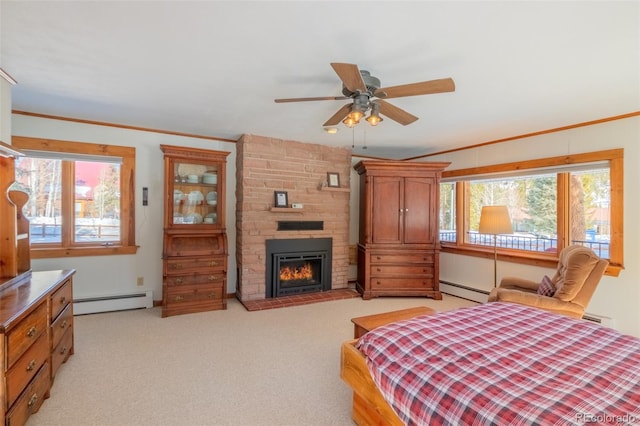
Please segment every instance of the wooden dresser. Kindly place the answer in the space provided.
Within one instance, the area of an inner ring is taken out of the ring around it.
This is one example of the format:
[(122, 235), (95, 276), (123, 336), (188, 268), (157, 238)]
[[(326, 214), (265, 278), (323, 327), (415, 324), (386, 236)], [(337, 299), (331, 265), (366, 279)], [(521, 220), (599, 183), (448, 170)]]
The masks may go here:
[(26, 273), (0, 284), (0, 333), (2, 340), (1, 348), (3, 355), (1, 359), (2, 385), (0, 395), (2, 409), (3, 425), (23, 425), (31, 414), (37, 412), (44, 400), (48, 397), (52, 382), (59, 368), (74, 351), (72, 292), (72, 277), (75, 270), (61, 270)]
[(27, 218), (21, 213), (29, 195), (23, 192), (9, 190), (15, 178), (14, 159), (22, 154), (0, 141), (0, 362), (0, 425), (24, 425), (31, 414), (37, 412), (44, 400), (48, 397), (53, 380), (58, 370), (74, 351), (73, 316), (72, 296), (73, 292), (72, 278), (76, 270), (61, 270), (37, 272), (31, 272), (29, 226)]
[(213, 310), (226, 309), (227, 239), (225, 226), (226, 174), (226, 158), (230, 153), (225, 152), (174, 146), (160, 145), (164, 154), (165, 178), (163, 265), (163, 317)]
[(360, 176), (360, 202), (357, 288), (364, 299), (380, 296), (427, 296), (438, 300), (442, 298), (439, 288), (439, 187), (441, 172), (449, 163), (425, 163), (394, 161), (367, 161), (358, 162), (354, 167)]

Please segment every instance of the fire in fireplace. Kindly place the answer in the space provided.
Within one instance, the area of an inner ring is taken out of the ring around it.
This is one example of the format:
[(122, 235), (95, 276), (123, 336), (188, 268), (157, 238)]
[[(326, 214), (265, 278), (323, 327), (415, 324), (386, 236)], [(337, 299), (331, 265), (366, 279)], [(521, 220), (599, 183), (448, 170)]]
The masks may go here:
[(295, 294), (324, 291), (331, 289), (331, 249), (332, 241), (330, 237), (321, 239), (298, 239), (266, 240), (267, 254), (266, 297), (269, 298)]

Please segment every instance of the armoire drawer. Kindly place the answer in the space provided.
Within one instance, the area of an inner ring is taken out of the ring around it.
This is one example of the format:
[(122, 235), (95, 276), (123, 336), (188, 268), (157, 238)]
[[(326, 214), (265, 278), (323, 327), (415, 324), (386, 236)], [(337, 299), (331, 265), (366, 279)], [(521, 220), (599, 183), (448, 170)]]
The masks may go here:
[(401, 275), (405, 276), (428, 277), (433, 277), (434, 271), (434, 267), (431, 265), (395, 265), (380, 264), (371, 266), (371, 275), (375, 277), (381, 275), (391, 275), (396, 276)]
[(434, 282), (433, 278), (371, 278), (371, 290), (375, 292), (377, 290), (396, 290), (400, 291), (405, 290), (430, 290), (434, 288)]
[(395, 253), (377, 252), (371, 252), (371, 264), (395, 264), (418, 263), (434, 264), (435, 259), (432, 253), (407, 252), (399, 251)]

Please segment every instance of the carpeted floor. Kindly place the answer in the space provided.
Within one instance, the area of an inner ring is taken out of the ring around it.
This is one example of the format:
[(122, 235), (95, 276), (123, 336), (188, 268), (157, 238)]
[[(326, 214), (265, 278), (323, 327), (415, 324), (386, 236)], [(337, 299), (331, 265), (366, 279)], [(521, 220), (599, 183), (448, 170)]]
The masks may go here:
[(445, 295), (442, 301), (420, 298), (382, 298), (364, 301), (359, 297), (298, 306), (249, 312), (237, 300), (230, 300), (228, 310), (161, 318), (159, 308), (89, 315), (75, 317), (75, 353), (58, 372), (49, 398), (38, 412), (30, 418), (28, 426), (49, 425), (155, 425), (353, 425), (350, 417), (351, 391), (339, 378), (340, 343), (352, 338), (354, 328), (349, 318), (422, 305), (442, 311), (477, 303)]

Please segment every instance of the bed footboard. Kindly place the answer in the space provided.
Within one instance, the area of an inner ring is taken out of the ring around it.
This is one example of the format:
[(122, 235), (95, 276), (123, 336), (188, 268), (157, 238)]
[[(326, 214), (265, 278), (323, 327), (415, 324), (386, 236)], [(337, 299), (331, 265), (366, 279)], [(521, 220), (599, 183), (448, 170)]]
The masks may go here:
[(341, 379), (347, 383), (353, 390), (353, 402), (352, 417), (355, 423), (360, 426), (371, 425), (403, 425), (403, 423), (391, 407), (385, 400), (372, 379), (367, 366), (364, 356), (356, 349), (355, 344), (358, 340), (352, 340), (343, 343), (341, 347), (341, 366), (340, 373)]

